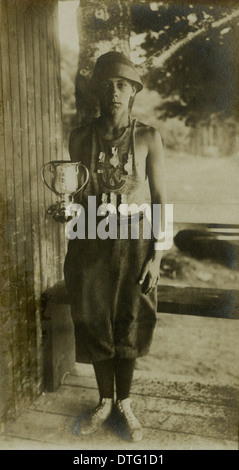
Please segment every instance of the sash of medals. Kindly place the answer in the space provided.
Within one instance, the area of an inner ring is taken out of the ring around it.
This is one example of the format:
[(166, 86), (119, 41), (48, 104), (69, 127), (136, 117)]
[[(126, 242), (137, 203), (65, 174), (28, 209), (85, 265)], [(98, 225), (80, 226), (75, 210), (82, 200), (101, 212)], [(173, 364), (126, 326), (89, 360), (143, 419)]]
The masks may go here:
[[(97, 172), (100, 182), (107, 192), (102, 194), (102, 203), (110, 202), (118, 206), (119, 200), (118, 196), (120, 191), (125, 185), (127, 181), (127, 177), (132, 175), (133, 156), (131, 153), (125, 154), (121, 157), (119, 156), (117, 147), (111, 147), (109, 152), (109, 156), (104, 152), (101, 151), (98, 158), (97, 167)], [(124, 203), (124, 194), (121, 194), (121, 199), (120, 203)]]

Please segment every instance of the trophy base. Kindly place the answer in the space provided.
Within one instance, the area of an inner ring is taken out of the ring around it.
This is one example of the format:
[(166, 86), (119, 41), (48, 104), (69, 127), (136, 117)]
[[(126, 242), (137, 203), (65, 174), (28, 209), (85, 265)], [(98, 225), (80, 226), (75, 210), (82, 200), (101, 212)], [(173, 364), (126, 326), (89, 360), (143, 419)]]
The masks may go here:
[(47, 214), (52, 216), (56, 222), (65, 223), (69, 220), (70, 216), (66, 215), (66, 206), (70, 203), (64, 200), (60, 200), (62, 201), (57, 201), (56, 204), (53, 205), (48, 208), (47, 213)]

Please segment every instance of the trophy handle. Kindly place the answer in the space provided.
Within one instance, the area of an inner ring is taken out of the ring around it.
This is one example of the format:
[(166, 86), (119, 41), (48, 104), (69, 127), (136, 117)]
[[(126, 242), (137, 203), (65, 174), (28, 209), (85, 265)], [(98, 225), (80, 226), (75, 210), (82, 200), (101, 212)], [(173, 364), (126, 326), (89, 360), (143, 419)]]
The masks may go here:
[(83, 167), (85, 171), (86, 177), (85, 181), (81, 187), (77, 189), (77, 191), (72, 195), (73, 199), (75, 195), (80, 191), (82, 191), (87, 184), (89, 179), (89, 171), (87, 167), (81, 163), (79, 162), (77, 166), (79, 171), (79, 167)]
[(49, 186), (45, 178), (45, 168), (49, 165), (51, 165), (51, 162), (47, 162), (49, 163), (44, 164), (41, 170), (41, 176), (43, 181), (46, 185), (51, 191), (55, 192), (52, 187)]

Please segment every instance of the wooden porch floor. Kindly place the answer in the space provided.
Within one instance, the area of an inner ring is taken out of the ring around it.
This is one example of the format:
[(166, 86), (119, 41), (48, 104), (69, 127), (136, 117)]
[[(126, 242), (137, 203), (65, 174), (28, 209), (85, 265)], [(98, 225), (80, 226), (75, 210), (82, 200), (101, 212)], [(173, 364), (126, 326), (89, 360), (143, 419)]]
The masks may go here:
[[(110, 450), (238, 450), (238, 384), (237, 380), (238, 354), (238, 333), (239, 323), (233, 320), (193, 317), (193, 316), (160, 314), (150, 355), (146, 360), (142, 358), (135, 372), (132, 389), (132, 407), (143, 426), (144, 436), (142, 442), (134, 444), (121, 437), (112, 422), (107, 423), (103, 428), (90, 438), (79, 436), (79, 417), (94, 406), (98, 400), (98, 393), (92, 366), (77, 364), (72, 372), (65, 376), (61, 386), (56, 392), (45, 392), (34, 401), (18, 418), (15, 422), (7, 426), (4, 435), (0, 436), (0, 449), (25, 449)], [(224, 366), (224, 375), (222, 378), (222, 362)]]
[(181, 382), (153, 380), (147, 380), (147, 375), (136, 374), (132, 391), (132, 405), (144, 428), (144, 437), (141, 443), (133, 444), (119, 436), (116, 429), (108, 423), (92, 437), (80, 437), (76, 434), (79, 427), (79, 416), (87, 410), (94, 406), (98, 398), (98, 394), (94, 377), (85, 365), (83, 372), (77, 366), (74, 372), (66, 376), (62, 385), (56, 392), (43, 394), (11, 425), (7, 429), (5, 434), (0, 440), (0, 449), (77, 449), (85, 450), (94, 449), (115, 449), (119, 450), (132, 449), (150, 449), (199, 450), (238, 450), (238, 390), (233, 387), (227, 387), (189, 382)]

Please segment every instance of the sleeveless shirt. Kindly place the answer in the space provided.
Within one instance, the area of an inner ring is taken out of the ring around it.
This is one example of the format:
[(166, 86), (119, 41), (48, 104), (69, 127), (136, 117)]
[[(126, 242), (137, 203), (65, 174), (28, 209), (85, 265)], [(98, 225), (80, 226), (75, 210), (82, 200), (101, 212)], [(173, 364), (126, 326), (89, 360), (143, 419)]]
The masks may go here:
[[(86, 166), (88, 167), (90, 175), (88, 183), (84, 190), (83, 194), (82, 203), (87, 203), (88, 196), (95, 195), (97, 200), (97, 205), (104, 203), (112, 203), (117, 207), (121, 204), (136, 204), (139, 206), (145, 203), (150, 203), (150, 193), (148, 179), (146, 169), (146, 159), (139, 161), (135, 152), (135, 132), (136, 120), (130, 120), (129, 125), (119, 137), (115, 139), (109, 140), (104, 139), (100, 134), (97, 128), (97, 119), (91, 123), (92, 139), (91, 154)], [(144, 171), (138, 171), (143, 165)]]

